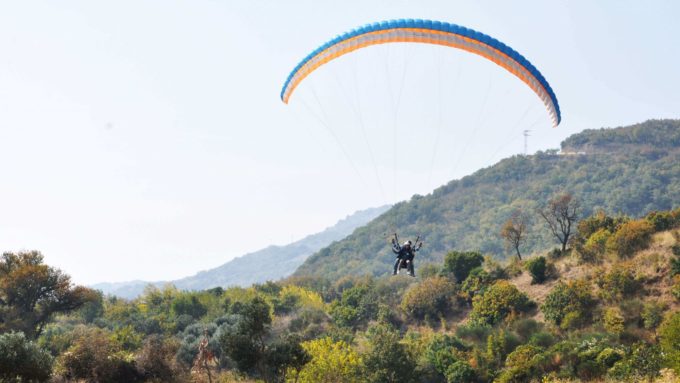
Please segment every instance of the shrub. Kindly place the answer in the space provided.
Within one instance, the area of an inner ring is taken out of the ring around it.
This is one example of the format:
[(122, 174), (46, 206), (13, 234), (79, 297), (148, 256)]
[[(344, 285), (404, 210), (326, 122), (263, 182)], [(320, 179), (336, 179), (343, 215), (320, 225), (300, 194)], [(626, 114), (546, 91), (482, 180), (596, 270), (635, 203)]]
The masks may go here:
[(550, 260), (555, 261), (561, 258), (565, 255), (566, 255), (566, 251), (564, 254), (561, 250), (562, 249), (555, 247), (557, 248), (554, 248), (547, 253), (547, 258)]
[(644, 328), (649, 329), (655, 329), (661, 322), (665, 309), (664, 305), (654, 301), (646, 304), (644, 306), (641, 316), (643, 323)]
[(529, 381), (534, 377), (538, 377), (542, 373), (544, 364), (547, 362), (542, 348), (527, 344), (519, 346), (511, 353), (507, 357), (505, 363), (505, 368), (496, 381), (501, 383), (512, 382)]
[(162, 382), (172, 382), (177, 381), (178, 373), (175, 362), (175, 355), (178, 349), (178, 345), (176, 341), (167, 341), (158, 335), (151, 335), (146, 339), (142, 348), (136, 358), (137, 369), (146, 380), (150, 380)]
[(486, 288), (493, 283), (494, 280), (490, 274), (480, 267), (472, 270), (468, 276), (462, 284), (460, 289), (462, 293), (461, 295), (465, 297), (470, 303), (473, 297), (482, 293), (483, 293)]
[(108, 335), (101, 329), (89, 329), (78, 338), (68, 350), (57, 359), (57, 364), (55, 368), (56, 375), (68, 380), (80, 380), (102, 382), (132, 382), (141, 381), (141, 376), (136, 369), (132, 355), (121, 350), (118, 345), (110, 340)]
[(470, 382), (474, 382), (476, 379), (476, 375), (475, 370), (471, 367), (469, 363), (462, 361), (456, 361), (447, 368), (446, 373), (447, 382), (449, 383)]
[(423, 353), (423, 359), (438, 372), (443, 375), (447, 375), (447, 371), (452, 364), (460, 360), (462, 356), (462, 352), (466, 351), (470, 348), (463, 341), (455, 337), (444, 334), (442, 335), (435, 335), (427, 345)]
[(584, 326), (588, 323), (588, 320), (584, 317), (580, 311), (568, 311), (564, 316), (564, 317), (559, 325), (561, 329), (566, 330), (574, 330), (580, 328)]
[(367, 332), (367, 336), (369, 343), (369, 348), (363, 356), (363, 358), (365, 368), (362, 381), (371, 382), (411, 382), (415, 380), (416, 362), (406, 349), (404, 344), (400, 343), (400, 338), (399, 333), (388, 325), (377, 325), (370, 328)]
[(442, 273), (451, 274), (454, 276), (457, 283), (462, 283), (468, 276), (472, 270), (482, 265), (484, 261), (483, 256), (477, 252), (460, 252), (454, 251), (447, 254), (445, 257)]
[(675, 298), (675, 299), (680, 301), (680, 276), (676, 275), (674, 278), (674, 282), (672, 287), (671, 288), (671, 293)]
[(544, 303), (541, 308), (547, 320), (559, 326), (568, 314), (575, 318), (568, 318), (570, 322), (579, 317), (581, 323), (586, 323), (590, 317), (590, 309), (594, 306), (595, 302), (590, 293), (590, 286), (585, 280), (574, 280), (566, 283), (560, 282), (553, 288), (547, 296)]
[(445, 278), (441, 277), (433, 277), (424, 280), (420, 283), (411, 287), (404, 296), (401, 305), (402, 309), (410, 316), (417, 319), (421, 319), (428, 317), (433, 319), (441, 317), (447, 313), (452, 309), (453, 305), (452, 299), (455, 297), (456, 285)]
[(336, 324), (346, 327), (356, 327), (376, 318), (378, 306), (377, 298), (370, 285), (357, 285), (343, 291), (341, 299), (333, 302), (330, 309), (330, 313)]
[(27, 339), (23, 333), (19, 332), (9, 332), (0, 335), (0, 381), (7, 382), (29, 382), (33, 381), (42, 382), (46, 381), (50, 378), (52, 363), (52, 358), (48, 352), (40, 348), (33, 342)]
[(207, 308), (204, 304), (199, 301), (198, 295), (194, 293), (188, 294), (183, 294), (173, 299), (172, 304), (172, 310), (176, 316), (185, 315), (189, 315), (195, 319), (199, 319), (207, 313)]
[(618, 336), (624, 331), (625, 327), (624, 323), (624, 319), (620, 309), (616, 308), (608, 308), (604, 310), (602, 319), (605, 330), (609, 332)]
[(621, 360), (615, 363), (608, 373), (609, 376), (620, 381), (628, 381), (637, 380), (641, 378), (649, 379), (657, 376), (662, 365), (662, 354), (658, 346), (648, 344), (641, 342), (632, 345), (629, 353)]
[(616, 218), (608, 216), (604, 211), (598, 211), (597, 213), (580, 221), (577, 225), (577, 229), (580, 237), (584, 238), (586, 240), (590, 238), (595, 233), (601, 230), (606, 230), (610, 232), (616, 231), (617, 227), (628, 221), (628, 217), (616, 217)]
[(425, 263), (419, 267), (419, 273), (421, 277), (421, 278), (426, 279), (430, 277), (436, 276), (440, 274), (441, 272), (441, 268), (442, 267), (437, 264), (433, 263)]
[(608, 273), (602, 274), (600, 273), (596, 279), (596, 283), (600, 289), (599, 296), (605, 300), (617, 300), (617, 301), (630, 296), (638, 292), (641, 287), (640, 280), (636, 277), (632, 268), (619, 265), (615, 265)]
[(680, 313), (676, 312), (674, 314), (667, 316), (659, 328), (659, 343), (661, 348), (664, 353), (666, 365), (674, 369), (678, 373), (680, 373)]
[(628, 222), (620, 226), (607, 241), (607, 248), (616, 253), (623, 258), (627, 258), (631, 256), (636, 252), (647, 248), (651, 239), (651, 235), (654, 231), (654, 229), (650, 223), (644, 220), (637, 220)]
[(546, 257), (541, 256), (528, 260), (526, 263), (526, 268), (532, 276), (532, 284), (540, 284), (544, 282), (547, 278), (546, 272), (548, 267), (547, 266)]
[(491, 326), (487, 324), (481, 323), (475, 323), (469, 322), (466, 324), (461, 325), (456, 328), (456, 336), (468, 340), (479, 342), (481, 342), (487, 339), (492, 330)]
[(580, 259), (585, 262), (594, 262), (601, 258), (605, 252), (607, 243), (613, 234), (607, 229), (604, 228), (597, 231), (590, 236), (579, 250)]
[(492, 325), (500, 322), (509, 315), (515, 313), (524, 312), (531, 308), (533, 304), (526, 295), (518, 290), (514, 285), (507, 281), (502, 280), (489, 287), (483, 295), (477, 296), (473, 299), (473, 308), (470, 317), (471, 321), (477, 323), (484, 323)]
[(653, 226), (654, 230), (658, 232), (668, 230), (674, 227), (677, 223), (673, 216), (670, 212), (663, 212), (653, 211), (648, 214), (644, 219), (648, 222)]
[[(362, 365), (361, 357), (354, 351), (350, 345), (343, 341), (334, 342), (331, 338), (326, 337), (302, 343), (302, 347), (308, 354), (312, 356), (312, 360), (308, 363), (300, 370), (296, 381), (302, 383), (331, 382), (359, 382)], [(292, 376), (295, 373), (291, 371), (288, 376)]]
[(612, 367), (615, 363), (624, 358), (625, 354), (624, 352), (618, 349), (607, 347), (598, 354), (596, 358), (596, 363), (600, 366), (605, 370)]

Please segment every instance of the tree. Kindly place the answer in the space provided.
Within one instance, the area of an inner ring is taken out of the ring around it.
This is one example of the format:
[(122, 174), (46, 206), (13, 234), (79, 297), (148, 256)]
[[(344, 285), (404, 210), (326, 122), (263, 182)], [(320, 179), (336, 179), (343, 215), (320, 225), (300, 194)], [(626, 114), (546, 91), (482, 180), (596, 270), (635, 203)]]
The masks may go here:
[(51, 374), (52, 358), (48, 352), (42, 349), (25, 337), (23, 333), (19, 332), (11, 332), (0, 335), (0, 381), (5, 382), (44, 382), (48, 380)]
[(137, 368), (142, 376), (146, 379), (162, 382), (171, 382), (178, 381), (177, 377), (178, 373), (175, 368), (175, 356), (179, 347), (178, 342), (164, 339), (159, 335), (155, 334), (150, 336), (146, 339), (142, 348), (136, 358), (136, 362)]
[(257, 369), (263, 377), (265, 374), (264, 360), (266, 348), (265, 338), (268, 332), (272, 319), (270, 313), (270, 306), (261, 297), (256, 297), (244, 305), (240, 311), (240, 317), (236, 324), (228, 331), (222, 332), (220, 339), (221, 347), (224, 353), (236, 363), (238, 369), (244, 372), (250, 372)]
[(680, 374), (680, 312), (677, 312), (671, 315), (668, 315), (661, 325), (659, 329), (660, 346), (665, 356), (665, 361), (666, 365), (674, 369), (678, 373)]
[(475, 370), (471, 367), (469, 363), (462, 361), (456, 361), (447, 368), (446, 374), (447, 382), (451, 383), (476, 382), (476, 375)]
[(504, 280), (500, 280), (486, 290), (483, 295), (474, 297), (473, 302), (473, 307), (470, 318), (473, 323), (486, 324), (494, 325), (501, 322), (504, 318), (513, 313), (518, 313), (528, 310), (533, 304), (526, 294), (518, 290), (516, 286), (509, 282)]
[(35, 339), (42, 331), (54, 314), (69, 312), (79, 308), (88, 302), (97, 300), (98, 294), (93, 290), (80, 286), (74, 286), (71, 282), (70, 277), (59, 270), (43, 264), (43, 255), (36, 251), (29, 252), (5, 253), (0, 258), (0, 332), (13, 331), (21, 331), (30, 339)]
[(618, 336), (625, 330), (625, 321), (620, 309), (616, 307), (612, 307), (604, 310), (602, 319), (605, 330), (610, 333), (614, 334)]
[(334, 342), (331, 338), (327, 337), (302, 343), (303, 349), (312, 356), (312, 360), (302, 368), (297, 376), (297, 382), (302, 383), (332, 382), (335, 383), (357, 383), (363, 381), (361, 374), (362, 361), (358, 353), (353, 350), (351, 346), (343, 341)]
[(595, 279), (596, 283), (600, 289), (599, 295), (603, 300), (610, 301), (619, 301), (640, 292), (642, 288), (641, 280), (636, 276), (633, 268), (629, 266), (623, 266), (616, 263), (608, 273), (598, 273)]
[(365, 371), (364, 376), (366, 382), (377, 383), (389, 383), (404, 382), (406, 383), (415, 381), (415, 373), (416, 363), (412, 356), (408, 353), (404, 345), (400, 343), (400, 337), (398, 332), (390, 326), (381, 324), (369, 328), (367, 334), (370, 344), (370, 348), (364, 356)]
[(464, 252), (452, 251), (447, 254), (444, 261), (444, 266), (442, 270), (442, 274), (453, 274), (457, 283), (462, 283), (473, 269), (481, 266), (484, 261), (483, 256), (477, 252)]
[(565, 252), (572, 232), (572, 228), (575, 224), (578, 218), (578, 212), (580, 208), (580, 202), (569, 193), (565, 193), (557, 196), (551, 199), (544, 208), (539, 210), (539, 214), (545, 221), (553, 235), (560, 242), (562, 251)]
[(547, 273), (548, 266), (546, 258), (541, 256), (531, 259), (526, 263), (526, 267), (532, 277), (532, 284), (540, 284), (544, 282), (547, 278)]
[(590, 309), (594, 306), (595, 302), (590, 292), (590, 286), (585, 280), (574, 280), (566, 283), (560, 282), (554, 287), (546, 297), (545, 301), (541, 308), (547, 320), (559, 326), (563, 326), (565, 322), (576, 321), (583, 322), (590, 318)]
[(267, 347), (265, 358), (265, 363), (267, 367), (267, 373), (268, 381), (277, 382), (285, 382), (289, 373), (293, 376), (298, 377), (303, 367), (310, 362), (311, 358), (310, 354), (304, 349), (300, 343), (300, 338), (295, 335), (290, 335), (276, 341)]
[(651, 240), (654, 229), (650, 223), (644, 220), (634, 220), (621, 225), (618, 229), (607, 241), (607, 248), (615, 252), (622, 258), (627, 258), (631, 256), (636, 252), (647, 248)]
[(422, 281), (421, 283), (414, 285), (407, 291), (402, 300), (401, 305), (402, 309), (409, 315), (417, 319), (428, 318), (432, 320), (439, 318), (448, 313), (454, 303), (451, 299), (455, 296), (456, 286), (453, 282), (446, 278), (440, 277), (432, 277)]
[(90, 382), (114, 383), (119, 382), (136, 382), (142, 380), (142, 376), (136, 369), (131, 357), (121, 350), (120, 346), (111, 340), (107, 332), (97, 328), (89, 328), (76, 338), (70, 348), (57, 359), (55, 374), (69, 381), (77, 381), (82, 380)]
[(518, 259), (522, 259), (520, 251), (520, 248), (526, 241), (528, 226), (528, 216), (521, 211), (515, 211), (502, 227), (500, 233), (501, 237), (505, 240), (508, 247), (513, 248), (516, 252)]
[(199, 319), (207, 313), (207, 307), (199, 301), (197, 294), (192, 293), (190, 294), (183, 294), (177, 297), (173, 300), (171, 305), (172, 309), (176, 316), (185, 315), (189, 315), (195, 319)]
[(539, 347), (532, 345), (526, 344), (518, 347), (506, 357), (505, 368), (496, 381), (503, 383), (529, 381), (534, 377), (540, 376), (543, 371), (543, 367), (546, 357), (542, 354), (543, 350)]

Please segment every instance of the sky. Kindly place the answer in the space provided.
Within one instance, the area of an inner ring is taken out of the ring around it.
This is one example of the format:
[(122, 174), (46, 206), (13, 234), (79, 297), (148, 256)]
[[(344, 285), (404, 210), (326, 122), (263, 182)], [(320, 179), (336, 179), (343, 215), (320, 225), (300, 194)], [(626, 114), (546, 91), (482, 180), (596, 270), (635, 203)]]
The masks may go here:
[[(168, 280), (187, 276), (272, 244), (284, 244), (319, 231), (357, 210), (408, 199), (523, 151), (522, 130), (529, 129), (528, 153), (558, 147), (561, 140), (584, 129), (622, 126), (653, 118), (680, 118), (680, 23), (680, 3), (672, 1), (398, 1), (245, 0), (241, 1), (0, 1), (0, 251), (40, 250), (48, 264), (61, 268), (79, 283), (136, 280)], [(534, 63), (550, 83), (560, 102), (564, 121), (554, 130), (540, 101), (518, 79), (481, 58), (452, 49), (406, 44), (368, 48), (323, 66), (297, 89), (288, 106), (278, 98), (284, 79), (301, 58), (326, 40), (362, 24), (396, 18), (421, 18), (448, 21), (484, 32), (510, 45)]]

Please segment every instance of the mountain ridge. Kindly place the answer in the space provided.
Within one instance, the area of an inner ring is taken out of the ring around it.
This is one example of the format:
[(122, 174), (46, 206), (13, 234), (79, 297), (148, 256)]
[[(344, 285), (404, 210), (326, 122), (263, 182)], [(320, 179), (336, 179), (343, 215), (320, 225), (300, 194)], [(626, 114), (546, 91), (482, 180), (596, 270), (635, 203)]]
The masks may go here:
[(680, 202), (680, 120), (651, 120), (626, 127), (591, 129), (570, 136), (561, 143), (561, 150), (554, 149), (527, 156), (519, 155), (504, 159), (493, 165), (479, 170), (458, 180), (454, 180), (425, 196), (415, 195), (408, 201), (399, 203), (376, 220), (356, 231), (342, 242), (322, 249), (310, 257), (299, 267), (294, 276), (313, 276), (337, 279), (347, 275), (371, 274), (376, 276), (391, 272), (392, 255), (389, 249), (390, 233), (398, 232), (403, 239), (422, 234), (425, 244), (416, 261), (416, 267), (427, 262), (441, 262), (445, 253), (453, 249), (474, 250), (500, 258), (510, 255), (499, 235), (501, 226), (517, 209), (533, 214), (529, 227), (530, 233), (523, 251), (529, 253), (546, 251), (545, 244), (554, 242), (535, 212), (553, 196), (563, 192), (573, 193), (581, 202), (581, 216), (588, 216), (598, 209), (636, 216), (655, 210), (669, 210)]

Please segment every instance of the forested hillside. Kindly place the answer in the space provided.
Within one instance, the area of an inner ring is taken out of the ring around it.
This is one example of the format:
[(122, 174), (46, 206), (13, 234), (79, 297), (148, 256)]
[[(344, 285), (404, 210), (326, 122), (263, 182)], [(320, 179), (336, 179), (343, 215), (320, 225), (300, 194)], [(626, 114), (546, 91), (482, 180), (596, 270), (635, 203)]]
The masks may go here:
[(322, 278), (296, 277), (247, 287), (216, 288), (202, 291), (180, 291), (170, 286), (147, 289), (141, 297), (130, 301), (100, 294), (71, 284), (68, 275), (44, 264), (39, 252), (5, 253), (0, 258), (0, 382), (227, 382), (308, 383), (329, 382), (477, 383), (678, 382), (680, 362), (680, 209), (663, 212), (651, 212), (640, 219), (600, 212), (576, 222), (579, 233), (566, 251), (555, 251), (520, 261), (496, 262), (476, 252), (448, 251), (444, 261), (421, 269), (420, 276), (349, 277), (333, 282)]
[(300, 240), (284, 246), (270, 246), (261, 250), (241, 256), (213, 269), (202, 271), (192, 276), (172, 281), (147, 282), (143, 281), (136, 281), (116, 283), (102, 283), (91, 286), (106, 293), (125, 298), (134, 298), (141, 294), (149, 284), (159, 287), (170, 284), (181, 290), (201, 290), (215, 287), (238, 286), (245, 287), (255, 283), (260, 283), (270, 280), (277, 280), (288, 276), (312, 254), (322, 248), (351, 234), (356, 228), (364, 225), (389, 209), (389, 205), (366, 209), (354, 213), (339, 221), (334, 225), (321, 232), (309, 235)]
[(451, 249), (479, 251), (503, 259), (515, 252), (506, 248), (500, 234), (503, 223), (519, 212), (526, 214), (528, 236), (521, 249), (526, 254), (543, 251), (558, 245), (537, 212), (555, 195), (566, 192), (571, 193), (580, 203), (579, 216), (584, 217), (599, 209), (637, 217), (649, 211), (670, 209), (680, 204), (680, 120), (651, 120), (637, 125), (609, 129), (587, 130), (567, 138), (562, 144), (561, 151), (552, 150), (528, 156), (514, 156), (459, 180), (453, 181), (426, 196), (415, 196), (409, 201), (395, 205), (391, 210), (342, 241), (321, 250), (306, 260), (294, 274), (298, 276), (321, 276), (337, 279), (344, 275), (372, 274), (379, 275), (391, 272), (390, 265), (393, 259), (389, 246), (389, 237), (397, 231), (403, 239), (422, 234), (425, 245), (417, 257), (416, 265), (432, 262), (441, 262), (445, 253)]

